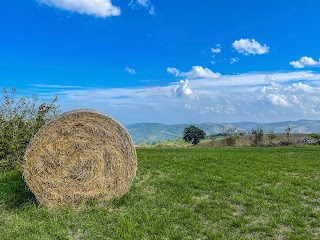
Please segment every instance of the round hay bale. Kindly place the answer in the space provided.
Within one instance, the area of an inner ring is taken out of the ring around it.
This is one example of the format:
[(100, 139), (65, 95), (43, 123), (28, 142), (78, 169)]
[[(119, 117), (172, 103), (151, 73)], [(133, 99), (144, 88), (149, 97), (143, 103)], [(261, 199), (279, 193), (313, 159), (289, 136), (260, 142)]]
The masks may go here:
[(130, 136), (124, 127), (115, 120), (101, 113), (90, 110), (76, 110), (64, 114), (50, 122), (39, 130), (33, 138), (26, 151), (24, 158), (24, 170), (23, 174), (27, 185), (36, 197), (40, 204), (50, 207), (53, 206), (66, 205), (77, 206), (94, 199), (99, 202), (121, 197), (128, 192), (136, 173), (137, 165), (136, 151)]

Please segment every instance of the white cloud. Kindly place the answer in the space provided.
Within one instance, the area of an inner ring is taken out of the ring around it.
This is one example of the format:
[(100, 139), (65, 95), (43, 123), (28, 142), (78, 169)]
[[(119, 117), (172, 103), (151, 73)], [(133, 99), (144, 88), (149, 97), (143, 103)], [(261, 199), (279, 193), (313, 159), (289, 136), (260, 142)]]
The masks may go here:
[(114, 16), (118, 16), (122, 13), (121, 12), (120, 8), (112, 5), (111, 0), (36, 0), (40, 3), (45, 4), (52, 6), (65, 10), (82, 14), (92, 15), (98, 17), (104, 18)]
[[(319, 99), (317, 97), (320, 92), (320, 86), (313, 86), (301, 82), (289, 84), (283, 83), (279, 83), (271, 82), (270, 85), (266, 86), (257, 90), (257, 93), (262, 95), (262, 97), (271, 103), (275, 106), (286, 107), (288, 110), (287, 114), (291, 114), (295, 113), (299, 116), (305, 116), (306, 119), (310, 115), (320, 115), (320, 108), (316, 106)], [(313, 84), (312, 79), (309, 84)]]
[(181, 74), (179, 70), (173, 67), (168, 67), (167, 70), (167, 72), (177, 77), (181, 75), (179, 74)]
[(236, 40), (232, 45), (234, 49), (238, 52), (243, 54), (246, 55), (253, 54), (251, 55), (261, 54), (265, 54), (269, 52), (269, 47), (265, 44), (261, 45), (259, 42), (254, 39), (243, 39), (241, 38), (240, 40)]
[[(235, 109), (232, 107), (228, 106), (227, 100), (224, 104), (216, 104), (213, 106), (205, 106), (200, 109), (200, 114), (203, 115), (209, 114), (212, 113), (227, 115), (229, 115), (235, 112)], [(226, 106), (223, 106), (224, 105)]]
[(230, 64), (233, 64), (239, 61), (239, 58), (237, 57), (233, 58), (230, 58)]
[(289, 84), (285, 83), (279, 83), (271, 81), (268, 85), (258, 89), (257, 92), (262, 94), (275, 93), (279, 94), (280, 93), (284, 93), (288, 95), (297, 94), (305, 95), (308, 94), (315, 94), (320, 93), (320, 87), (315, 87), (301, 82)]
[(218, 78), (222, 75), (219, 73), (215, 73), (210, 70), (211, 69), (200, 67), (202, 66), (193, 66), (191, 71), (190, 69), (190, 71), (186, 73), (186, 77), (190, 78), (189, 79), (203, 78), (207, 78), (211, 79), (214, 78)]
[(136, 72), (135, 69), (129, 68), (128, 66), (123, 70), (131, 74), (134, 74), (135, 76)]
[(191, 99), (196, 99), (198, 98), (196, 94), (194, 94), (189, 85), (189, 81), (187, 80), (181, 80), (178, 85), (173, 86), (171, 90), (174, 96), (181, 97), (185, 96)]
[(316, 88), (306, 84), (304, 84), (300, 82), (296, 83), (295, 83), (290, 86), (286, 87), (285, 90), (287, 91), (303, 93), (320, 93), (320, 88)]
[(221, 45), (222, 44), (216, 44), (216, 47), (215, 48), (211, 48), (211, 52), (214, 53), (220, 53), (222, 48)]
[(266, 80), (269, 81), (284, 82), (288, 81), (307, 80), (320, 80), (320, 74), (315, 73), (308, 71), (301, 71), (297, 72), (279, 73), (268, 74)]
[(191, 110), (195, 110), (198, 108), (196, 106), (189, 104), (185, 104), (184, 107), (186, 109)]
[(304, 56), (305, 57), (301, 57), (299, 60), (290, 62), (289, 64), (293, 66), (294, 68), (298, 68), (301, 69), (299, 68), (312, 67), (319, 67), (320, 65), (320, 58), (319, 61), (317, 61), (310, 57)]
[(280, 106), (289, 107), (290, 105), (287, 100), (286, 96), (277, 94), (268, 94), (266, 97), (269, 99), (272, 104)]
[(135, 0), (137, 1), (131, 0), (131, 2), (129, 4), (133, 9), (137, 7), (137, 6), (141, 6), (147, 9), (151, 15), (155, 14), (155, 10), (154, 6), (150, 0)]
[(69, 86), (57, 88), (43, 85), (34, 85), (30, 87), (40, 98), (50, 99), (54, 96), (58, 96), (61, 107), (63, 111), (79, 108), (92, 108), (106, 113), (124, 123), (145, 122), (179, 123), (214, 122), (226, 122), (249, 121), (267, 122), (299, 119), (303, 118), (310, 119), (320, 119), (320, 74), (306, 71), (280, 73), (279, 72), (251, 73), (232, 75), (223, 75), (219, 79), (203, 78), (191, 79), (160, 86), (126, 88), (108, 88), (96, 89), (85, 87), (80, 88)]
[(212, 72), (211, 70), (207, 68), (203, 68), (202, 66), (193, 66), (191, 70), (187, 72), (181, 72), (177, 69), (172, 67), (167, 68), (168, 73), (169, 73), (177, 77), (186, 77), (189, 79), (194, 79), (203, 78), (212, 79), (221, 77), (221, 74)]

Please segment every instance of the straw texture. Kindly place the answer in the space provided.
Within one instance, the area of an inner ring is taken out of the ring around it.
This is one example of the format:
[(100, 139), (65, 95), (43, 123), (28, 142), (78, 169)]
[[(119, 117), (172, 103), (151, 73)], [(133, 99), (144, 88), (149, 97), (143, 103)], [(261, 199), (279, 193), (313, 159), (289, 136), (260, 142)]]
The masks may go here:
[(76, 110), (64, 114), (50, 122), (39, 130), (32, 140), (27, 149), (24, 158), (24, 170), (23, 174), (26, 182), (31, 191), (33, 192), (40, 204), (50, 207), (64, 205), (74, 206), (81, 205), (89, 200), (105, 201), (120, 197), (129, 191), (137, 170), (137, 160), (135, 148), (129, 135), (125, 128), (113, 119), (103, 114), (90, 110)]

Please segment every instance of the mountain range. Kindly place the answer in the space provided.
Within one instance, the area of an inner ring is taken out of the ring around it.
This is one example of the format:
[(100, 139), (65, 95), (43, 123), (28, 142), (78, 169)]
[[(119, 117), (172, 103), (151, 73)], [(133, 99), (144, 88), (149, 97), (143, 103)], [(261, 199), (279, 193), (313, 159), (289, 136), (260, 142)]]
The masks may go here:
[(230, 129), (234, 130), (238, 132), (251, 132), (252, 128), (260, 127), (264, 129), (266, 133), (273, 131), (277, 133), (283, 133), (289, 124), (292, 128), (292, 133), (320, 133), (320, 120), (306, 120), (304, 119), (296, 121), (290, 121), (267, 123), (247, 122), (225, 123), (212, 123), (210, 122), (198, 124), (174, 124), (170, 125), (157, 123), (140, 123), (127, 125), (125, 126), (130, 134), (133, 140), (136, 145), (147, 144), (163, 141), (171, 140), (175, 140), (181, 138), (183, 133), (184, 128), (193, 125), (198, 127), (204, 130), (208, 135), (221, 133), (225, 133)]

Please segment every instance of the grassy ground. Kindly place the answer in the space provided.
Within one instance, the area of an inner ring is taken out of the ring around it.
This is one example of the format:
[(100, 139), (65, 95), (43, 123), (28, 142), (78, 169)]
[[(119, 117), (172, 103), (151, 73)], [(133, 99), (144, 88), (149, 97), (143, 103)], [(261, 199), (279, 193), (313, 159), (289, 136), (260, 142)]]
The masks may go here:
[(228, 148), (138, 149), (138, 159), (139, 163), (137, 176), (130, 192), (122, 198), (101, 206), (93, 204), (82, 210), (63, 208), (49, 210), (37, 205), (32, 194), (26, 189), (19, 173), (15, 172), (0, 175), (0, 239), (151, 239), (320, 239), (320, 147), (285, 148)]

